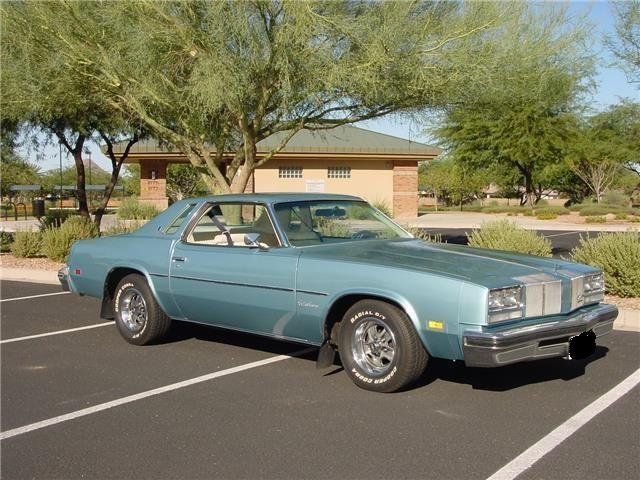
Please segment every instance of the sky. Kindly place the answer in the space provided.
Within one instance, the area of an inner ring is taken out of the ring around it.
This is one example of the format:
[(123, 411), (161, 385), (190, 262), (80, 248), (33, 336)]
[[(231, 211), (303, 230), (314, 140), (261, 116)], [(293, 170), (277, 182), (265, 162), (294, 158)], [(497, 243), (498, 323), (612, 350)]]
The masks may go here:
[[(619, 102), (619, 98), (629, 98), (636, 101), (640, 101), (640, 91), (637, 84), (630, 84), (621, 70), (609, 66), (613, 61), (612, 55), (602, 44), (603, 35), (610, 35), (615, 33), (614, 24), (614, 18), (610, 2), (604, 1), (571, 1), (569, 8), (571, 13), (578, 16), (587, 14), (594, 27), (592, 38), (593, 42), (593, 49), (598, 58), (596, 81), (597, 87), (591, 98), (591, 104), (594, 110), (603, 110), (608, 106)], [(356, 124), (360, 127), (414, 141), (429, 143), (429, 137), (423, 132), (424, 127), (414, 121), (407, 121), (392, 117), (388, 117)], [(59, 168), (60, 160), (58, 145), (46, 148), (44, 152), (22, 151), (22, 155), (38, 165), (44, 170)], [(100, 166), (110, 172), (110, 162), (102, 153), (98, 145), (90, 142), (91, 159)], [(64, 169), (73, 164), (72, 158), (65, 153), (63, 148), (62, 159), (62, 165)], [(42, 159), (38, 161), (37, 156)]]

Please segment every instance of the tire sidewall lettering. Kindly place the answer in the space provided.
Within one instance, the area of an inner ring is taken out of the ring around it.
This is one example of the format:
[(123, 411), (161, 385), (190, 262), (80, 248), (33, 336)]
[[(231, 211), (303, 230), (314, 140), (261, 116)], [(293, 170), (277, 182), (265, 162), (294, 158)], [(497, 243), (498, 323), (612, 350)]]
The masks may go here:
[(129, 282), (120, 286), (120, 287), (117, 293), (114, 303), (114, 308), (116, 313), (120, 313), (120, 299), (121, 295), (125, 292), (127, 288), (135, 287), (134, 283)]
[(397, 365), (387, 374), (381, 378), (372, 378), (362, 374), (356, 367), (352, 367), (351, 371), (358, 380), (364, 383), (377, 385), (386, 383), (396, 374), (397, 370)]
[(132, 288), (137, 288), (135, 284), (131, 282), (127, 282), (120, 286), (116, 295), (114, 302), (114, 309), (117, 317), (118, 323), (127, 335), (130, 339), (135, 339), (139, 338), (144, 335), (147, 329), (149, 323), (147, 320), (144, 324), (143, 327), (139, 332), (133, 333), (127, 328), (123, 325), (122, 320), (120, 314), (120, 299), (122, 294), (126, 292), (127, 289)]
[(374, 317), (381, 320), (385, 320), (388, 318), (381, 313), (377, 311), (367, 310), (362, 310), (353, 315), (349, 320), (350, 323), (353, 324), (357, 321), (368, 316), (370, 317)]
[[(393, 378), (397, 372), (397, 360), (394, 360), (394, 365), (391, 371), (386, 373), (383, 377), (372, 377), (363, 373), (355, 364), (351, 369), (352, 374), (362, 383), (376, 385), (384, 384)], [(369, 318), (375, 318), (383, 321), (387, 321), (387, 316), (377, 310), (363, 309), (352, 315), (349, 319), (350, 328), (356, 329), (359, 323)]]

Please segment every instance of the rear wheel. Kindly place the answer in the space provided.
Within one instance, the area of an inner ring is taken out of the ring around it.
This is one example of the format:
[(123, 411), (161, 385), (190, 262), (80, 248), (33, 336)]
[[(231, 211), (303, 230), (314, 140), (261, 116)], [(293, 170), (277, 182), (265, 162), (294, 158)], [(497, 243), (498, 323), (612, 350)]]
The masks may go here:
[(353, 305), (343, 317), (340, 331), (339, 352), (345, 370), (356, 385), (365, 389), (380, 392), (393, 392), (405, 387), (416, 381), (427, 367), (428, 355), (407, 315), (402, 311), (394, 306), (378, 300), (363, 300)]
[(168, 333), (171, 321), (162, 310), (156, 301), (151, 290), (143, 276), (138, 274), (131, 274), (124, 277), (117, 286), (114, 299), (114, 309), (117, 328), (125, 340), (136, 345), (144, 345), (161, 340)]

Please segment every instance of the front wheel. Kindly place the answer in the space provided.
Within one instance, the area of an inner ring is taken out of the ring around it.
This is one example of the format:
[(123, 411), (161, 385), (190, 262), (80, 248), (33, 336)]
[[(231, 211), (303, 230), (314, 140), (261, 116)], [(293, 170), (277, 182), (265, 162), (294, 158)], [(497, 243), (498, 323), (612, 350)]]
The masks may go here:
[(137, 345), (145, 345), (162, 339), (168, 331), (171, 323), (170, 319), (162, 310), (156, 301), (144, 277), (137, 274), (131, 274), (124, 277), (119, 283), (116, 289), (114, 301), (114, 308), (116, 325), (121, 335), (127, 342)]
[(419, 378), (427, 367), (428, 355), (409, 319), (404, 312), (392, 305), (378, 300), (363, 300), (353, 305), (343, 317), (339, 340), (339, 351), (344, 369), (356, 385), (364, 389), (380, 392), (393, 392), (408, 386)]

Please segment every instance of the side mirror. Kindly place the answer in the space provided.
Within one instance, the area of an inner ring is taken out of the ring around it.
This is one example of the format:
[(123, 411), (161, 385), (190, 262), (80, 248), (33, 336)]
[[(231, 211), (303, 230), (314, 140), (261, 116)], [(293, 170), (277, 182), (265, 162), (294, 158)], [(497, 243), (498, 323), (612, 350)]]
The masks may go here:
[(262, 250), (268, 250), (268, 248), (265, 244), (261, 244), (259, 240), (261, 235), (257, 233), (248, 233), (244, 235), (244, 244), (252, 248), (258, 248)]

